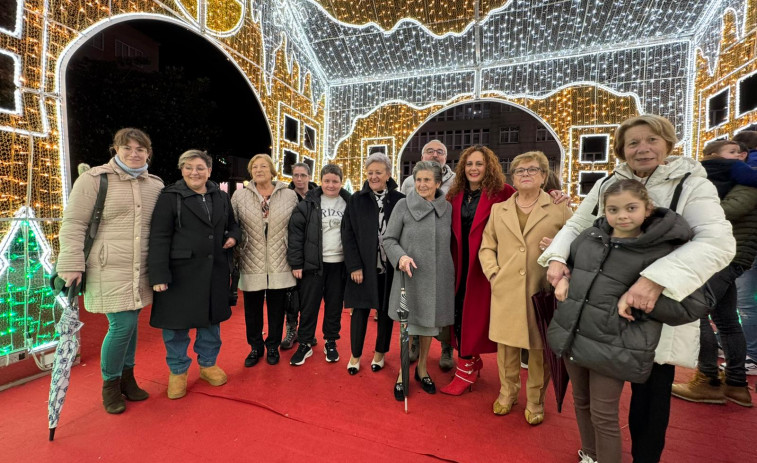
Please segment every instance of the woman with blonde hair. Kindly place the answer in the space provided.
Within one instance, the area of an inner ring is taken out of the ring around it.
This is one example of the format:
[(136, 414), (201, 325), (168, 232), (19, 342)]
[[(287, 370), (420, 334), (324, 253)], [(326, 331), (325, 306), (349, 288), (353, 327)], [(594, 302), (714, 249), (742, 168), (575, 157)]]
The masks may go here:
[[(286, 183), (274, 180), (278, 177), (272, 158), (266, 154), (257, 154), (248, 162), (248, 170), (252, 179), (243, 189), (236, 192), (231, 201), (233, 210), (242, 232), (242, 240), (235, 253), (236, 261), (240, 271), (239, 289), (243, 290), (247, 342), (252, 347), (244, 362), (245, 367), (254, 367), (265, 352), (267, 364), (274, 365), (280, 361), (279, 347), (282, 337), (287, 290), (297, 284), (286, 259), (288, 238), (288, 224), (293, 210), (298, 204), (297, 194)], [(263, 300), (267, 301), (268, 337), (263, 341)]]
[(549, 378), (549, 371), (544, 362), (543, 344), (537, 326), (535, 313), (531, 297), (546, 286), (546, 270), (537, 263), (542, 239), (553, 237), (571, 216), (571, 210), (563, 204), (554, 204), (550, 195), (541, 189), (549, 174), (548, 160), (542, 152), (532, 151), (516, 156), (511, 165), (511, 172), (516, 193), (507, 200), (492, 207), (490, 219), (484, 230), (479, 253), (483, 273), (491, 284), (491, 304), (489, 330), (489, 338), (497, 344), (497, 359), (501, 386), (499, 396), (493, 403), (493, 414), (507, 415), (517, 403), (521, 386), (520, 373), (520, 350), (529, 350), (527, 389), (527, 402), (524, 413), (526, 421), (532, 425), (539, 425), (544, 420), (544, 397)]

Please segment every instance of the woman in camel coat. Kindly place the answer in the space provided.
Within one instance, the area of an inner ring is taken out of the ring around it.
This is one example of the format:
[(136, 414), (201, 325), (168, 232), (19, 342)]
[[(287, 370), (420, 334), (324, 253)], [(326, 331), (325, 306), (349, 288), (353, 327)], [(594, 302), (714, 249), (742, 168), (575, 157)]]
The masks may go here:
[(510, 166), (516, 193), (507, 200), (492, 207), (490, 218), (484, 231), (479, 256), (484, 274), (491, 282), (491, 301), (489, 338), (497, 344), (497, 357), (501, 386), (499, 397), (493, 404), (493, 412), (498, 415), (508, 414), (517, 402), (520, 389), (520, 349), (529, 349), (526, 413), (527, 423), (534, 425), (542, 423), (544, 415), (544, 395), (549, 378), (549, 372), (544, 363), (543, 346), (538, 330), (531, 297), (546, 286), (546, 270), (537, 263), (543, 247), (540, 243), (543, 238), (553, 238), (571, 215), (571, 211), (565, 204), (554, 204), (550, 196), (541, 188), (550, 170), (546, 156), (540, 152), (527, 152), (516, 157)]

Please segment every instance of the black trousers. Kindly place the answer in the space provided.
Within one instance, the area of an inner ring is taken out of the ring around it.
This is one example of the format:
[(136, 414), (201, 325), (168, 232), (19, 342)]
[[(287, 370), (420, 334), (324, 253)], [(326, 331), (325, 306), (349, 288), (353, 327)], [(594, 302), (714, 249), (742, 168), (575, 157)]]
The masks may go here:
[(668, 425), (670, 413), (671, 389), (674, 380), (675, 366), (666, 364), (662, 365), (655, 363), (650, 376), (646, 382), (642, 384), (631, 383), (632, 392), (629, 413), (629, 427), (632, 443), (631, 451), (634, 463), (655, 463), (659, 462), (665, 443), (665, 436)]
[[(286, 300), (286, 295), (287, 289), (268, 289), (259, 291), (243, 292), (245, 316), (246, 334), (248, 345), (262, 350), (264, 344), (269, 349), (278, 348), (282, 338), (282, 333), (284, 321), (284, 311)], [(262, 336), (263, 326), (263, 307), (264, 299), (266, 302), (268, 321), (268, 335), (264, 343)]]
[(285, 308), (286, 322), (287, 326), (297, 327), (300, 308), (299, 292), (300, 280), (297, 281), (297, 287), (289, 288), (287, 294), (288, 300)]
[(313, 272), (303, 273), (299, 288), (299, 293), (301, 305), (300, 324), (297, 337), (301, 340), (310, 340), (314, 338), (321, 301), (324, 300), (324, 313), (322, 329), (324, 340), (340, 340), (341, 319), (346, 281), (346, 270), (343, 262), (337, 263), (324, 263), (322, 274), (317, 274)]
[[(378, 316), (377, 334), (375, 348), (376, 353), (385, 353), (389, 351), (393, 327), (393, 321), (388, 314), (388, 298), (386, 292), (386, 273), (377, 275), (376, 282), (378, 288), (379, 302), (379, 307), (376, 308)], [(354, 308), (352, 314), (350, 326), (351, 353), (353, 357), (358, 358), (362, 355), (370, 312), (370, 308)], [(369, 283), (364, 281), (364, 285)]]

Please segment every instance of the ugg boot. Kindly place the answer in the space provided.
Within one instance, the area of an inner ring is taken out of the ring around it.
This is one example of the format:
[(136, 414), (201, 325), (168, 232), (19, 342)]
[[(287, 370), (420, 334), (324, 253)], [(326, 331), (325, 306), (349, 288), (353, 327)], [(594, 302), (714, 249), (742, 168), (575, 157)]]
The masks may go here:
[(123, 368), (120, 386), (122, 394), (130, 401), (140, 401), (145, 400), (149, 397), (149, 393), (139, 387), (135, 379), (133, 371), (133, 367)]
[(206, 381), (213, 386), (221, 386), (227, 382), (227, 376), (223, 370), (216, 365), (208, 367), (200, 367), (200, 378)]
[(169, 399), (178, 399), (186, 396), (187, 380), (188, 373), (185, 372), (181, 374), (176, 374), (170, 373), (169, 378), (167, 390), (167, 395)]
[(694, 375), (688, 383), (673, 384), (671, 393), (674, 396), (691, 402), (717, 404), (726, 404), (726, 398), (723, 391), (722, 383), (719, 378), (710, 378), (703, 374), (697, 369)]
[(124, 412), (126, 407), (125, 401), (122, 395), (120, 386), (121, 382), (121, 378), (116, 378), (116, 379), (103, 382), (102, 392), (103, 404), (107, 413), (114, 414), (119, 414)]

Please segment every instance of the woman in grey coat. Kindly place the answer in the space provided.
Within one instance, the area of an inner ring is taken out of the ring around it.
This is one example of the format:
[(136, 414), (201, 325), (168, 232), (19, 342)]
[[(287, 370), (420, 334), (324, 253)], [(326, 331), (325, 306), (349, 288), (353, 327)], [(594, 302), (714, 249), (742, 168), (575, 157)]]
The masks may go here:
[[(409, 310), (408, 325), (409, 334), (420, 336), (420, 354), (414, 377), (427, 393), (434, 394), (437, 390), (427, 371), (427, 360), (432, 336), (439, 335), (439, 328), (453, 324), (454, 302), (454, 268), (450, 249), (451, 221), (452, 208), (440, 190), (442, 171), (438, 163), (430, 161), (421, 161), (412, 169), (415, 188), (408, 196), (397, 203), (388, 224), (383, 243), (388, 259), (394, 267), (405, 273), (393, 281), (389, 307), (395, 308), (399, 306), (400, 291), (403, 286), (406, 290), (407, 304)], [(395, 398), (400, 401), (404, 400), (401, 373), (394, 390)], [(398, 320), (396, 310), (389, 309), (391, 319)]]

